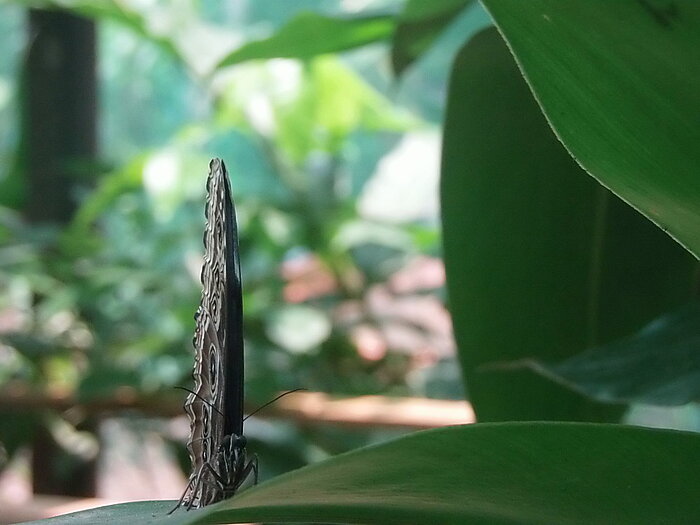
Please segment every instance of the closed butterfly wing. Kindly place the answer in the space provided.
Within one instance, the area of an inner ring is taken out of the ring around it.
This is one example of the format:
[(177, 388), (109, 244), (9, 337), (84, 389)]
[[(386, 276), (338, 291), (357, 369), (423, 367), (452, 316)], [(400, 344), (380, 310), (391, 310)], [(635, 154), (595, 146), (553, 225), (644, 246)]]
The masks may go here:
[(243, 368), (242, 297), (237, 227), (227, 171), (222, 161), (215, 159), (211, 161), (207, 185), (206, 223), (204, 237), (205, 253), (201, 276), (203, 289), (200, 304), (195, 315), (196, 325), (193, 342), (195, 348), (194, 389), (187, 397), (184, 408), (190, 419), (190, 439), (187, 445), (192, 464), (192, 472), (180, 504), (190, 508), (198, 508), (220, 500), (233, 494), (245, 477), (252, 471), (257, 472), (257, 464), (247, 464), (245, 457), (245, 440), (242, 436), (243, 428)]

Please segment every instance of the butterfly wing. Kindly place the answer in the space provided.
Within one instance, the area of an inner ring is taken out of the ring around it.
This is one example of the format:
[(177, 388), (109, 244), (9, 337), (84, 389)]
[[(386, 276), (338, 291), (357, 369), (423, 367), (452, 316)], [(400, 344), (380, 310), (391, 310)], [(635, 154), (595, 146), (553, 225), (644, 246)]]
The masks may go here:
[(226, 300), (225, 305), (226, 333), (225, 382), (224, 407), (225, 405), (224, 435), (243, 436), (244, 404), (244, 356), (242, 288), (237, 224), (234, 203), (231, 193), (229, 177), (224, 164), (220, 161), (224, 190), (225, 243), (228, 248), (224, 258), (226, 269)]
[(226, 168), (221, 160), (215, 158), (211, 161), (207, 187), (206, 224), (204, 236), (205, 253), (201, 276), (203, 289), (200, 304), (195, 316), (196, 324), (194, 339), (195, 355), (194, 375), (195, 386), (185, 402), (185, 410), (190, 419), (190, 439), (187, 446), (192, 463), (192, 472), (182, 504), (197, 508), (222, 499), (224, 495), (221, 484), (216, 481), (222, 477), (216, 458), (227, 435), (242, 435), (243, 417), (243, 352), (241, 278), (235, 215)]

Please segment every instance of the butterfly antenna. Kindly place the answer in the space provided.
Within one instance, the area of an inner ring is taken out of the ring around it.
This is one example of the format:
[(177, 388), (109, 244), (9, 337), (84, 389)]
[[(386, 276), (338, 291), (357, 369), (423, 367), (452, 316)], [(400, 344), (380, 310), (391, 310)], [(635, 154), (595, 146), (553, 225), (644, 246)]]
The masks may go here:
[(210, 402), (200, 396), (200, 395), (193, 391), (185, 387), (179, 386), (175, 386), (174, 388), (178, 389), (183, 390), (193, 395), (205, 404), (207, 405), (224, 418), (224, 414), (220, 411)]
[(245, 421), (249, 418), (257, 413), (266, 407), (270, 405), (289, 394), (297, 392), (307, 390), (304, 388), (297, 388), (283, 393), (277, 396), (263, 405), (259, 407), (251, 413), (244, 417), (243, 421)]

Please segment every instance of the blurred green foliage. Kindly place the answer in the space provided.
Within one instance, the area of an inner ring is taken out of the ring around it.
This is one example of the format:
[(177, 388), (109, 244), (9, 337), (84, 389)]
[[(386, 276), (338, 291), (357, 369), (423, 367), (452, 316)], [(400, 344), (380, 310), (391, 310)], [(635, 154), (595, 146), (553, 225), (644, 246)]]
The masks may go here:
[[(379, 2), (365, 19), (344, 11), (341, 2), (301, 2), (270, 9), (271, 2), (240, 2), (236, 8), (195, 2), (145, 4), (137, 10), (115, 2), (68, 2), (60, 5), (99, 22), (99, 60), (101, 157), (94, 181), (68, 190), (79, 196), (77, 212), (69, 225), (31, 225), (22, 219), (23, 194), (17, 203), (3, 198), (0, 210), (0, 384), (20, 380), (41, 391), (71, 392), (84, 401), (115, 398), (125, 387), (142, 395), (155, 395), (191, 381), (193, 313), (198, 303), (206, 167), (210, 156), (222, 156), (229, 167), (240, 225), (244, 285), (247, 391), (251, 404), (263, 404), (275, 391), (299, 387), (344, 395), (377, 394), (463, 396), (459, 375), (441, 373), (455, 363), (449, 352), (422, 349), (431, 331), (409, 316), (371, 308), (369, 294), (380, 291), (398, 302), (440, 291), (440, 283), (405, 291), (393, 290), (389, 279), (423, 255), (439, 255), (437, 217), (424, 214), (409, 220), (378, 219), (359, 211), (358, 204), (384, 157), (410, 133), (432, 129), (422, 117), (391, 100), (399, 95), (391, 84), (386, 46), (399, 2)], [(0, 185), (21, 179), (19, 85), (26, 7), (52, 5), (46, 2), (17, 2), (2, 6), (3, 43), (19, 51), (0, 66), (0, 95), (2, 166)], [(249, 53), (264, 48), (266, 56), (295, 56), (287, 35), (317, 25), (322, 16), (338, 39), (327, 48), (301, 49), (304, 60), (248, 61), (234, 67), (213, 67), (225, 57), (256, 58)], [(340, 436), (332, 430), (307, 430), (320, 457), (363, 444), (368, 436)], [(377, 356), (364, 357), (354, 336), (359, 326), (380, 335), (388, 349)], [(418, 341), (395, 349), (385, 332), (398, 327)], [(2, 433), (9, 453), (31, 438), (28, 431), (13, 439)], [(373, 42), (378, 42), (342, 58), (329, 52)], [(285, 437), (290, 445), (297, 434), (290, 428)]]
[[(204, 170), (209, 156), (222, 155), (229, 165), (238, 207), (245, 286), (248, 392), (260, 404), (274, 391), (298, 386), (348, 395), (369, 393), (463, 395), (453, 359), (433, 339), (425, 308), (444, 296), (440, 279), (417, 279), (414, 267), (438, 255), (438, 232), (430, 206), (415, 206), (405, 189), (416, 189), (422, 205), (432, 189), (421, 178), (432, 150), (426, 141), (442, 118), (447, 66), (453, 64), (442, 156), (442, 215), (451, 307), (471, 399), (481, 420), (598, 420), (618, 417), (625, 406), (599, 407), (589, 401), (677, 403), (696, 400), (695, 315), (663, 317), (634, 337), (611, 342), (696, 295), (697, 261), (661, 230), (594, 181), (574, 161), (652, 217), (662, 208), (680, 213), (668, 224), (697, 239), (690, 120), (698, 100), (689, 66), (664, 57), (695, 57), (700, 11), (691, 0), (674, 3), (582, 0), (564, 8), (550, 1), (513, 2), (484, 0), (500, 25), (469, 40), (455, 60), (454, 53), (476, 29), (491, 22), (477, 3), (464, 0), (343, 2), (140, 3), (62, 0), (59, 5), (100, 22), (104, 170), (89, 188), (75, 186), (80, 206), (69, 225), (27, 225), (22, 218), (22, 150), (17, 129), (2, 123), (3, 189), (0, 213), (1, 383), (17, 380), (91, 401), (127, 392), (163, 396), (171, 386), (190, 380), (192, 313), (198, 299)], [(690, 471), (678, 478), (671, 472), (679, 457), (695, 454), (697, 436), (605, 425), (546, 424), (527, 422), (445, 429), (356, 452), (362, 468), (346, 478), (334, 470), (348, 455), (261, 486), (260, 517), (279, 516), (278, 486), (303, 515), (319, 520), (318, 491), (305, 501), (309, 478), (339, 503), (349, 505), (343, 516), (359, 522), (397, 520), (398, 503), (411, 515), (435, 494), (445, 505), (422, 508), (428, 518), (458, 511), (503, 512), (506, 520), (578, 522), (592, 511), (638, 523), (639, 505), (630, 488), (648, 494), (647, 479), (678, 501), (650, 500), (644, 515), (697, 515), (696, 484)], [(296, 428), (253, 419), (246, 426), (254, 448), (267, 456), (266, 476), (385, 437), (329, 428)], [(0, 418), (3, 460), (32, 437), (36, 414)], [(23, 46), (20, 8), (54, 3), (22, 0), (9, 7), (3, 36), (17, 50)], [(0, 111), (17, 121), (17, 60), (0, 67), (6, 87)], [(631, 420), (697, 429), (697, 408), (689, 404), (680, 422), (648, 413)], [(80, 414), (41, 415), (54, 433), (79, 423)], [(520, 497), (500, 490), (514, 473), (533, 477)], [(630, 458), (618, 451), (646, 451), (640, 439), (678, 455)], [(579, 509), (565, 500), (592, 487), (605, 496)], [(247, 520), (235, 509), (250, 493), (228, 502), (230, 519)], [(645, 189), (641, 197), (613, 184), (618, 178)], [(431, 469), (423, 473), (410, 466), (429, 457)], [(470, 438), (488, 430), (489, 438), (468, 447)], [(543, 373), (544, 379), (521, 367), (524, 361)], [(628, 466), (659, 474), (640, 478)], [(385, 479), (379, 502), (373, 480)], [(483, 472), (495, 483), (483, 492)], [(384, 192), (380, 207), (368, 195)], [(465, 458), (485, 468), (463, 468)], [(652, 171), (629, 172), (628, 164)], [(551, 383), (553, 374), (569, 391)], [(397, 469), (376, 469), (382, 461)], [(558, 446), (542, 446), (542, 436)], [(445, 446), (433, 451), (440, 435)]]

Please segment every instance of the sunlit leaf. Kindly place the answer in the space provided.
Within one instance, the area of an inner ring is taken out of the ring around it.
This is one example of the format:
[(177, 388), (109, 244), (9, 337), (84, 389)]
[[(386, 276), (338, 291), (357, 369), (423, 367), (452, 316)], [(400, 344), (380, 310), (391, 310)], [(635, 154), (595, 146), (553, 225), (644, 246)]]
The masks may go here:
[(296, 16), (269, 38), (249, 43), (227, 55), (219, 64), (219, 68), (254, 59), (281, 58), (297, 58), (304, 59), (323, 54), (339, 52), (390, 38), (394, 30), (394, 19), (389, 16), (376, 16), (349, 18), (333, 18), (309, 12)]
[[(323, 152), (336, 155), (351, 133), (360, 128), (372, 130), (402, 131), (414, 125), (416, 121), (395, 108), (390, 101), (335, 57), (319, 57), (305, 67), (305, 77), (297, 97), (290, 101), (280, 101), (277, 108), (278, 136), (279, 143), (294, 160), (304, 160), (311, 152)], [(315, 192), (320, 190), (318, 183)]]

